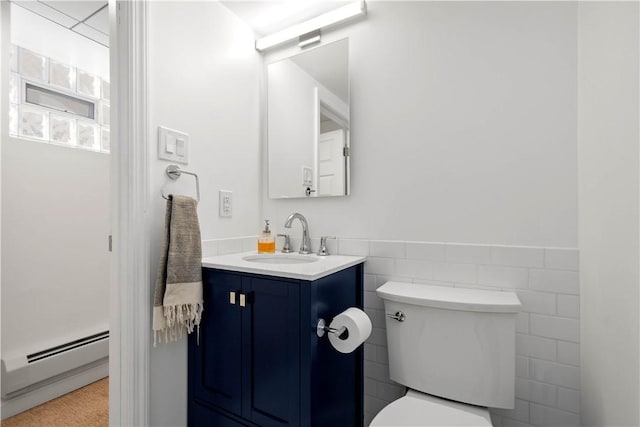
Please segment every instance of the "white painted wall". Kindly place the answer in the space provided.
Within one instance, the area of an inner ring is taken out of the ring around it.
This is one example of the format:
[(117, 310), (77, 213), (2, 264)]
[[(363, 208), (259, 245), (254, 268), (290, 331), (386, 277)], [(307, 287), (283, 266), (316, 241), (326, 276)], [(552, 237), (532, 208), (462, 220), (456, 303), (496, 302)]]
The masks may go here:
[(56, 59), (67, 64), (72, 64), (83, 70), (96, 74), (104, 78), (109, 78), (109, 52), (108, 48), (63, 27), (53, 22), (12, 3), (11, 8), (11, 43)]
[[(109, 231), (109, 155), (8, 137), (8, 129), (2, 128), (1, 186), (2, 204), (2, 307), (2, 358), (10, 359), (108, 329), (108, 302), (109, 260), (107, 241)], [(108, 50), (101, 46), (12, 4), (3, 1), (3, 37), (2, 54), (4, 59), (8, 53), (9, 35), (13, 43), (108, 78)], [(56, 382), (19, 398), (2, 401), (2, 416), (9, 416), (84, 385), (106, 375), (106, 364)], [(2, 118), (7, 116), (8, 98), (2, 97)], [(6, 88), (8, 76), (2, 75), (2, 86)]]
[(639, 240), (640, 165), (639, 160), (639, 113), (640, 38), (639, 6), (637, 2), (583, 2), (579, 7), (579, 207), (581, 270), (581, 359), (582, 363), (581, 378), (582, 420), (584, 426), (630, 426), (640, 424), (639, 315), (639, 263), (640, 259)]
[(26, 354), (108, 329), (108, 296), (109, 256), (107, 242), (109, 231), (109, 155), (13, 138), (5, 138), (2, 149), (2, 318), (2, 358)]
[[(577, 246), (576, 69), (576, 4), (552, 2), (369, 2), (366, 18), (322, 35), (324, 43), (349, 36), (350, 43), (352, 144), (351, 196), (345, 198), (273, 201), (263, 194), (264, 216), (272, 219), (275, 232), (283, 232), (282, 225), (288, 214), (298, 210), (309, 219), (311, 234), (373, 239), (389, 239), (573, 247)], [(297, 47), (268, 53), (266, 63), (298, 51)]]
[[(165, 204), (160, 195), (161, 188), (169, 181), (164, 172), (168, 162), (157, 160), (156, 143), (157, 127), (161, 125), (187, 132), (190, 137), (190, 164), (183, 167), (200, 175), (201, 199), (198, 210), (203, 240), (255, 235), (260, 231), (260, 212), (259, 79), (259, 59), (251, 32), (238, 18), (216, 2), (148, 2), (148, 59), (150, 195), (151, 245), (151, 277), (155, 278), (159, 257)], [(186, 392), (187, 382), (186, 339), (175, 343), (158, 345), (151, 353), (151, 426), (186, 426)], [(218, 218), (218, 189), (233, 190), (233, 218)], [(183, 194), (195, 194), (193, 178), (185, 175), (176, 183), (167, 188)]]
[[(107, 237), (109, 233), (109, 155), (42, 143), (11, 138), (3, 130), (2, 183), (2, 248), (2, 277), (3, 357), (41, 349), (107, 329), (109, 260), (107, 249)], [(11, 42), (105, 76), (102, 72), (108, 62), (108, 49), (12, 4), (10, 32)]]

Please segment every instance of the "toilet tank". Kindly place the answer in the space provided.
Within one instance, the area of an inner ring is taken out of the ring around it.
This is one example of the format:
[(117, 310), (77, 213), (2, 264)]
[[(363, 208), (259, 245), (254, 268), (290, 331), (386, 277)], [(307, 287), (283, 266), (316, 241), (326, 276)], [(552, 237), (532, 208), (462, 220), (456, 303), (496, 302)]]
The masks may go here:
[[(513, 408), (515, 379), (515, 322), (520, 303), (515, 293), (396, 282), (390, 281), (377, 289), (377, 294), (384, 300), (390, 373), (392, 380), (415, 390), (457, 401), (494, 408)], [(398, 313), (400, 320), (390, 318)]]

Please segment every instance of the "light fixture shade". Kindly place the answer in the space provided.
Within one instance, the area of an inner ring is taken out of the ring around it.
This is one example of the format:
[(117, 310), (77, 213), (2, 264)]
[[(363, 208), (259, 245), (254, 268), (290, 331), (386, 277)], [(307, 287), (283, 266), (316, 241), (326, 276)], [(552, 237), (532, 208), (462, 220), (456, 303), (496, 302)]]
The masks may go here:
[(283, 30), (256, 40), (255, 45), (256, 50), (262, 51), (289, 41), (305, 34), (331, 26), (351, 18), (366, 14), (366, 2), (363, 0), (359, 0), (344, 6)]

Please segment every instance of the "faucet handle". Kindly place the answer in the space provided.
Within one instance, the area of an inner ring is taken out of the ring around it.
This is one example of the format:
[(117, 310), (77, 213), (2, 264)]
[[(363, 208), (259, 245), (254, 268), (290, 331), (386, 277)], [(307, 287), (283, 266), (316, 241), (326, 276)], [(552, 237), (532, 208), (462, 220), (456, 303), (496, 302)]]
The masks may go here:
[(317, 255), (320, 256), (326, 256), (330, 255), (329, 251), (326, 245), (326, 240), (329, 239), (336, 239), (336, 237), (334, 236), (322, 236), (320, 240), (320, 246)]
[(291, 245), (290, 236), (287, 234), (277, 234), (277, 237), (284, 237), (284, 241), (283, 246), (281, 250), (281, 252), (285, 253), (289, 253), (293, 251), (291, 249)]

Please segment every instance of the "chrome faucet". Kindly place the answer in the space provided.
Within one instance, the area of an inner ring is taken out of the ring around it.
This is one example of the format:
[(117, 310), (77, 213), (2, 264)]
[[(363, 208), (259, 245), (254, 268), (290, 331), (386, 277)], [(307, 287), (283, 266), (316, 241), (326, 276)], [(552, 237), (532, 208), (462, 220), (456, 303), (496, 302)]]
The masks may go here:
[(311, 245), (309, 235), (308, 224), (306, 218), (302, 214), (298, 213), (292, 213), (287, 219), (284, 225), (285, 228), (291, 228), (292, 223), (295, 218), (299, 219), (301, 223), (302, 227), (302, 241), (301, 246), (299, 252), (301, 254), (311, 254)]

